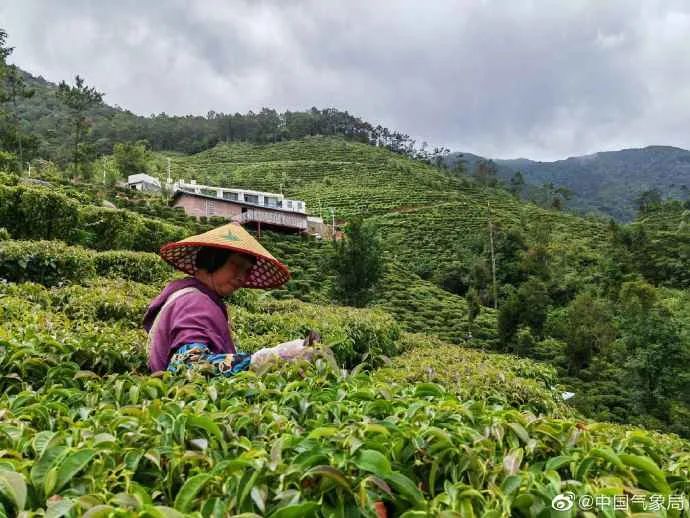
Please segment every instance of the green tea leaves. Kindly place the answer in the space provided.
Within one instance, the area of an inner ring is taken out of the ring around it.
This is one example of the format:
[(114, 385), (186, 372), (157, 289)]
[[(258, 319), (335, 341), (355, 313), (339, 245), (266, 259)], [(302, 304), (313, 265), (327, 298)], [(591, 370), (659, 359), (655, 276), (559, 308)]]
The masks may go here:
[[(57, 471), (54, 467), (62, 460), (69, 450), (68, 446), (55, 446), (45, 450), (37, 462), (33, 464), (31, 471), (31, 481), (33, 486), (39, 489), (47, 495), (51, 492), (54, 485), (57, 481)], [(48, 483), (46, 488), (46, 481), (48, 478)]]
[(361, 450), (354, 462), (358, 468), (364, 471), (372, 473), (384, 479), (392, 473), (391, 465), (387, 458), (382, 454), (375, 450)]
[(61, 464), (58, 472), (56, 484), (56, 491), (59, 491), (68, 484), (75, 475), (86, 467), (96, 454), (96, 450), (90, 449), (85, 449), (71, 452)]
[(339, 470), (330, 466), (324, 465), (320, 465), (312, 468), (305, 473), (304, 477), (309, 477), (318, 476), (330, 480), (343, 489), (350, 493), (353, 493), (351, 487), (344, 474)]
[(0, 469), (0, 495), (4, 496), (14, 507), (18, 511), (23, 511), (26, 505), (27, 493), (27, 487), (26, 482), (20, 474), (10, 471)]
[(179, 511), (185, 512), (189, 511), (192, 507), (193, 502), (197, 495), (201, 492), (203, 488), (212, 478), (212, 476), (207, 474), (197, 474), (197, 475), (190, 477), (184, 484), (176, 496), (174, 504), (174, 508)]

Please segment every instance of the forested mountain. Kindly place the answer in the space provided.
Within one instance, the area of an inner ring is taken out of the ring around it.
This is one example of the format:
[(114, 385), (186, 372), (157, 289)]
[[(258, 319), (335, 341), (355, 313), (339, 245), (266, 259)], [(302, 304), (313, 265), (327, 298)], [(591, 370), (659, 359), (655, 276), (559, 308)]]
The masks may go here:
[[(452, 170), (461, 159), (467, 172), (472, 174), (477, 164), (488, 160), (470, 153), (450, 153), (443, 147), (427, 148), (426, 144), (420, 145), (404, 133), (373, 125), (344, 111), (332, 108), (280, 113), (268, 108), (245, 114), (229, 114), (210, 112), (205, 116), (170, 116), (163, 113), (144, 116), (101, 102), (87, 109), (85, 116), (91, 131), (82, 146), (83, 156), (94, 158), (112, 153), (114, 144), (120, 142), (145, 142), (150, 149), (195, 153), (214, 147), (217, 143), (240, 142), (262, 144), (318, 135), (331, 135), (372, 144), (434, 164), (444, 164)], [(630, 221), (636, 213), (639, 196), (646, 191), (657, 190), (661, 198), (688, 199), (690, 182), (690, 151), (664, 146), (651, 146), (646, 148), (601, 153), (551, 162), (539, 162), (526, 159), (504, 160), (490, 160), (495, 165), (498, 178), (508, 185), (518, 171), (526, 184), (520, 193), (524, 199), (532, 200), (542, 205), (550, 205), (555, 189), (561, 188), (569, 191), (564, 207), (583, 214), (594, 213), (613, 217), (620, 221)], [(25, 160), (40, 156), (64, 165), (71, 159), (72, 143), (69, 130), (71, 122), (69, 109), (57, 98), (58, 85), (20, 70), (21, 75), (33, 95), (25, 98), (19, 97), (13, 109), (25, 133)]]
[[(114, 143), (145, 141), (150, 149), (195, 153), (212, 147), (223, 142), (273, 143), (312, 135), (335, 135), (356, 141), (365, 142), (430, 161), (448, 150), (438, 148), (432, 151), (420, 146), (406, 134), (366, 122), (346, 112), (334, 108), (320, 109), (313, 107), (307, 110), (279, 113), (274, 109), (264, 108), (257, 112), (227, 114), (211, 111), (205, 116), (172, 116), (164, 113), (141, 116), (119, 107), (100, 102), (86, 110), (87, 123), (91, 128), (84, 153), (93, 158), (112, 152)], [(27, 159), (39, 156), (63, 164), (69, 161), (71, 150), (69, 109), (57, 98), (58, 85), (17, 68), (19, 74), (33, 94), (29, 97), (18, 97), (10, 111), (21, 120), (21, 127), (27, 135), (25, 145)]]
[[(690, 196), (690, 151), (668, 146), (649, 146), (645, 148), (603, 152), (550, 162), (533, 161), (526, 159), (494, 159), (498, 176), (508, 184), (518, 171), (527, 185), (521, 194), (527, 199), (541, 200), (545, 196), (543, 185), (552, 184), (555, 188), (562, 187), (568, 189), (572, 194), (566, 205), (569, 209), (584, 213), (593, 212), (612, 217), (620, 221), (630, 221), (636, 214), (640, 195), (647, 191), (657, 190), (661, 198), (687, 200)], [(469, 153), (451, 153), (446, 160), (451, 168), (460, 160), (466, 160), (468, 172), (472, 171), (483, 158)]]

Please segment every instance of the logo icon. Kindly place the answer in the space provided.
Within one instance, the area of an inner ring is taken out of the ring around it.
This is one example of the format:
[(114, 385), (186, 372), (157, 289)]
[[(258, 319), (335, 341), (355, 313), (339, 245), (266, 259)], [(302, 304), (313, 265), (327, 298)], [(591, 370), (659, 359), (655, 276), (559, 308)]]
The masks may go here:
[(230, 241), (240, 241), (240, 238), (229, 230), (225, 236), (223, 236), (223, 239)]
[(575, 498), (575, 494), (572, 492), (566, 492), (555, 496), (552, 500), (551, 505), (554, 510), (561, 511), (567, 511), (573, 508)]

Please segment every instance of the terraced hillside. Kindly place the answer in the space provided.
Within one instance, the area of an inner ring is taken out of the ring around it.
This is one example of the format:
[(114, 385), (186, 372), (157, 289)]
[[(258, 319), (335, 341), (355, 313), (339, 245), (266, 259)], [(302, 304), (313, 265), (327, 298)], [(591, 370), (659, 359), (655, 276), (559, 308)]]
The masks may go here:
[(672, 201), (663, 204), (662, 206), (648, 211), (639, 217), (635, 224), (643, 224), (648, 228), (658, 232), (672, 232), (685, 233), (690, 231), (690, 203), (683, 203), (676, 201)]
[[(442, 289), (431, 282), (423, 280), (389, 253), (385, 257), (384, 275), (368, 306), (380, 308), (395, 316), (406, 331), (421, 332), (455, 343), (464, 343), (470, 331), (467, 315), (467, 303), (463, 298)], [(317, 303), (330, 303), (333, 277), (323, 260), (329, 252), (331, 243), (267, 232), (263, 232), (261, 241), (275, 254), (288, 264), (293, 278), (281, 289), (272, 291), (271, 296), (278, 298), (295, 297), (305, 301)], [(485, 307), (471, 329), (477, 346), (487, 346), (495, 342), (496, 335), (495, 311)]]
[(225, 145), (191, 156), (170, 155), (175, 177), (223, 186), (236, 186), (277, 192), (281, 190), (288, 196), (305, 200), (310, 213), (328, 217), (327, 209), (335, 207), (337, 219), (359, 216), (373, 219), (380, 227), (382, 237), (388, 250), (412, 272), (416, 264), (427, 263), (435, 268), (449, 261), (460, 259), (468, 247), (488, 241), (488, 203), (493, 224), (499, 227), (526, 227), (537, 222), (549, 225), (553, 247), (587, 246), (594, 249), (603, 241), (606, 227), (602, 222), (546, 210), (516, 200), (504, 191), (486, 188), (445, 173), (425, 164), (403, 157), (382, 149), (334, 138), (313, 137), (308, 139), (263, 146), (247, 145)]
[(690, 204), (672, 201), (646, 212), (630, 225), (630, 235), (627, 239), (627, 246), (647, 277), (662, 285), (678, 287), (690, 288), (690, 229)]
[(573, 215), (544, 211), (530, 205), (518, 203), (506, 194), (495, 191), (481, 191), (475, 188), (465, 191), (466, 199), (459, 201), (380, 215), (373, 218), (390, 248), (401, 262), (409, 265), (424, 260), (434, 269), (445, 263), (462, 259), (471, 248), (488, 244), (489, 237), (489, 220), (496, 230), (514, 228), (525, 230), (537, 224), (547, 227), (552, 247), (565, 252), (579, 248), (595, 249), (604, 241), (605, 227), (601, 222), (584, 219)]
[(171, 155), (174, 176), (222, 186), (236, 186), (278, 192), (282, 185), (285, 196), (297, 196), (306, 201), (313, 214), (334, 206), (337, 217), (347, 218), (356, 215), (369, 215), (387, 212), (412, 206), (424, 206), (448, 201), (449, 197), (455, 197), (460, 182), (442, 174), (423, 164), (371, 146), (349, 142), (342, 139), (316, 137), (307, 139), (262, 146), (234, 144), (218, 146), (212, 150), (189, 156)]

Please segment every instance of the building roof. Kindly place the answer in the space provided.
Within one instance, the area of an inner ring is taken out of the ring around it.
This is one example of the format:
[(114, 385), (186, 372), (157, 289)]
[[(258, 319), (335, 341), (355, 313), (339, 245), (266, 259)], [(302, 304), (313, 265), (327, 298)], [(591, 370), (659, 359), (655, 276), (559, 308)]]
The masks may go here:
[(236, 200), (230, 200), (223, 198), (218, 198), (217, 196), (213, 196), (181, 190), (176, 190), (172, 197), (172, 201), (177, 200), (181, 195), (185, 195), (212, 200), (214, 201), (232, 204), (250, 208), (260, 209), (277, 212), (295, 214), (304, 217), (308, 216), (303, 212), (287, 209), (267, 206), (258, 204), (254, 204)]
[[(280, 193), (269, 192), (265, 191), (259, 191), (245, 188), (213, 186), (196, 183), (196, 181), (187, 182), (184, 180), (178, 180), (174, 185), (175, 188), (181, 190), (185, 190), (185, 188), (190, 188), (209, 189), (226, 191), (254, 195), (259, 195), (282, 199), (286, 199), (284, 195)], [(290, 200), (293, 201), (303, 201), (301, 200)]]
[(138, 174), (129, 175), (127, 182), (128, 184), (143, 183), (148, 183), (156, 185), (160, 187), (160, 180), (150, 175), (143, 173), (136, 173)]

